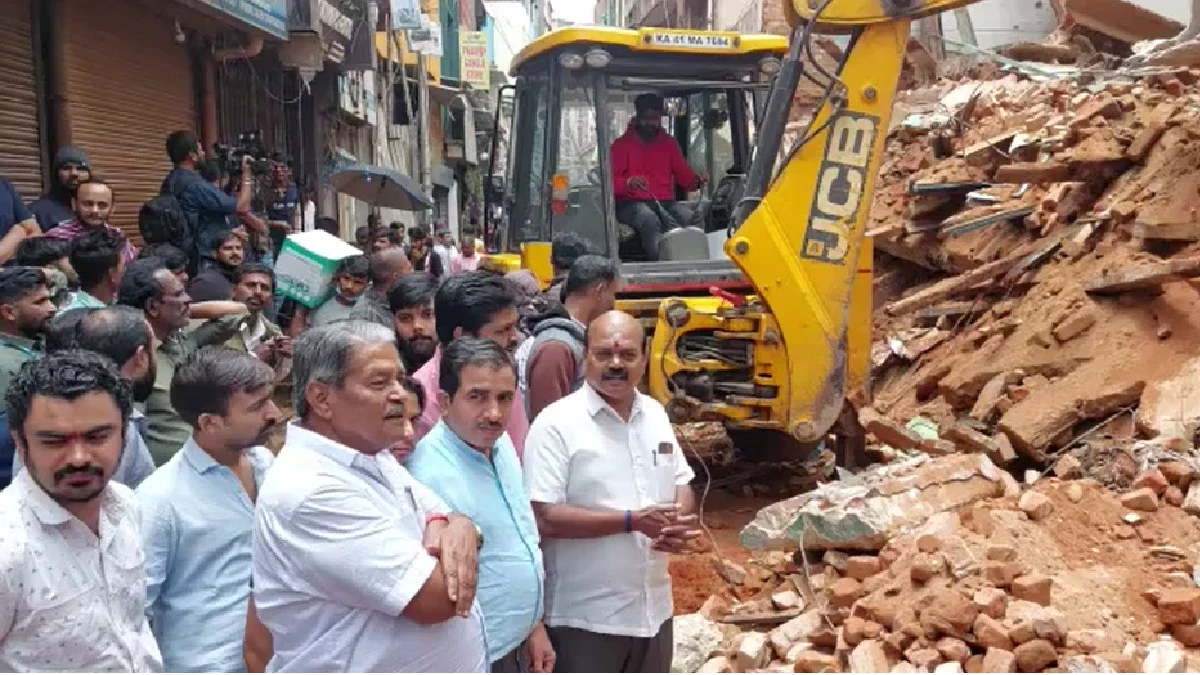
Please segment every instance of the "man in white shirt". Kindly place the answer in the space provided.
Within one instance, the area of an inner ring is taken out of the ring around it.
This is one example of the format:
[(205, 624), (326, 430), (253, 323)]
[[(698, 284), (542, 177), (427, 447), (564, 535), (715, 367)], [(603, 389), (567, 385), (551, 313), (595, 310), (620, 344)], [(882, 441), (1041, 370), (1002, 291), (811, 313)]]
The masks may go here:
[(404, 372), (391, 330), (377, 324), (348, 320), (308, 330), (294, 343), (293, 360), (295, 421), (288, 426), (285, 444), (260, 490), (256, 508), (252, 550), (253, 597), (258, 617), (273, 636), (274, 653), (267, 671), (334, 672), (485, 672), (488, 664), (483, 622), (475, 597), (480, 535), (471, 520), (453, 512), (434, 494), (411, 477), (386, 449), (407, 437), (411, 412), (405, 409), (407, 394), (401, 383)]
[(7, 416), (25, 466), (10, 486), (0, 492), (0, 671), (157, 672), (163, 669), (160, 654), (144, 615), (144, 556), (139, 532), (140, 512), (132, 491), (110, 480), (121, 455), (132, 401), (129, 386), (109, 359), (91, 352), (64, 351), (24, 364), (5, 393)]
[(646, 370), (645, 334), (636, 318), (615, 310), (596, 318), (588, 327), (584, 386), (545, 408), (532, 425), (526, 443), (524, 474), (543, 543), (546, 574), (545, 624), (557, 655), (556, 672), (669, 672), (672, 656), (672, 599), (668, 566), (669, 554), (684, 551), (699, 534), (690, 482), (694, 475), (683, 456), (664, 408), (655, 400), (637, 392), (636, 387)]

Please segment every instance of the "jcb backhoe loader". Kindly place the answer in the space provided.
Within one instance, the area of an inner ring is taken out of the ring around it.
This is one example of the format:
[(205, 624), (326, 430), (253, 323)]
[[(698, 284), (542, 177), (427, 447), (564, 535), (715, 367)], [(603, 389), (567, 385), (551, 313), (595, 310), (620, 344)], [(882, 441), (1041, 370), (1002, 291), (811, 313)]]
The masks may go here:
[[(779, 37), (668, 30), (565, 29), (545, 35), (524, 49), (514, 61), (515, 90), (507, 165), (502, 177), (494, 151), (489, 176), (488, 228), (500, 258), (549, 278), (549, 242), (558, 231), (574, 231), (591, 240), (599, 252), (621, 257), (623, 285), (617, 307), (640, 317), (653, 337), (646, 392), (664, 403), (675, 421), (722, 420), (732, 432), (776, 432), (782, 441), (816, 445), (840, 421), (843, 440), (862, 441), (846, 397), (856, 391), (867, 393), (869, 373), (872, 250), (864, 230), (912, 19), (966, 4), (971, 0), (826, 0), (814, 6), (797, 0), (787, 11), (794, 27), (790, 46)], [(670, 130), (694, 169), (711, 174), (712, 182), (691, 203), (700, 216), (665, 235), (657, 260), (647, 261), (615, 216), (609, 147), (631, 118), (633, 97), (650, 91), (666, 98)], [(794, 147), (782, 148), (789, 111), (802, 76), (824, 87), (824, 99)], [(827, 72), (812, 55), (814, 32), (848, 31), (851, 39), (837, 68)]]

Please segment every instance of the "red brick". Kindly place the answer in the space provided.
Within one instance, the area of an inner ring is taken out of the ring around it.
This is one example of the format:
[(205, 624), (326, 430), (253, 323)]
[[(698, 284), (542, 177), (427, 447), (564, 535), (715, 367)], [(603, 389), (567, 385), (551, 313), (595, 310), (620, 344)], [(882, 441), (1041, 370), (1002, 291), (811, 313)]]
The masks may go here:
[(1160, 595), (1158, 603), (1159, 619), (1165, 624), (1171, 625), (1178, 624), (1194, 624), (1200, 621), (1200, 588), (1174, 588), (1163, 590)]
[(863, 581), (879, 573), (882, 568), (879, 558), (876, 556), (851, 556), (848, 561), (845, 573), (848, 576), (859, 581)]
[(1013, 597), (1046, 606), (1051, 605), (1051, 597), (1052, 581), (1049, 577), (1039, 574), (1032, 574), (1016, 578), (1013, 582), (1010, 591)]
[(1019, 668), (1024, 672), (1040, 672), (1058, 660), (1057, 651), (1049, 641), (1041, 639), (1035, 639), (1018, 646), (1013, 652)]

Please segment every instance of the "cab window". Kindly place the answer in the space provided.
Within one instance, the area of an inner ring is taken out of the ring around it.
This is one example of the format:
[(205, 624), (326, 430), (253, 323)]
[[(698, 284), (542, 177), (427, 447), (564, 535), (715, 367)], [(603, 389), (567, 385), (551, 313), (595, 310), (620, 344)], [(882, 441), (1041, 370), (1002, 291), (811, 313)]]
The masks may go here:
[(550, 180), (552, 234), (567, 231), (573, 232), (588, 240), (597, 251), (607, 251), (608, 241), (605, 214), (606, 199), (605, 186), (609, 182), (601, 170), (598, 134), (595, 77), (589, 72), (575, 72), (564, 75), (560, 98), (560, 112), (555, 171)]

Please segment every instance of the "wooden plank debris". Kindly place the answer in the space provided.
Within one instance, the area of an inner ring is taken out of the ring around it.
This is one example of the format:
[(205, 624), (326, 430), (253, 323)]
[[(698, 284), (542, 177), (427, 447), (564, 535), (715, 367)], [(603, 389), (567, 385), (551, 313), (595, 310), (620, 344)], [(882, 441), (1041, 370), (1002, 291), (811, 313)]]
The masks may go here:
[(1063, 8), (1079, 24), (1131, 44), (1143, 40), (1168, 38), (1173, 37), (1182, 31), (1184, 26), (1178, 22), (1125, 0), (1063, 0)]
[(1022, 219), (1032, 214), (1036, 208), (1031, 205), (1014, 206), (999, 204), (966, 211), (944, 221), (939, 235), (947, 238), (959, 236), (972, 232), (1003, 222)]
[(1012, 255), (980, 266), (957, 276), (940, 281), (918, 292), (889, 304), (884, 308), (887, 314), (894, 316), (902, 315), (934, 305), (953, 296), (964, 289), (992, 280), (1007, 272), (1026, 257), (1025, 253)]
[(1200, 241), (1200, 223), (1192, 222), (1148, 222), (1136, 221), (1133, 227), (1133, 236), (1149, 241), (1188, 242), (1195, 242)]
[(1092, 279), (1085, 283), (1085, 292), (1096, 295), (1110, 295), (1133, 291), (1158, 289), (1162, 284), (1200, 276), (1200, 257), (1142, 265), (1132, 269), (1112, 271)]
[(781, 624), (791, 619), (798, 617), (803, 611), (799, 609), (789, 609), (780, 611), (770, 612), (735, 614), (728, 615), (721, 619), (721, 623), (737, 625), (774, 624)]

